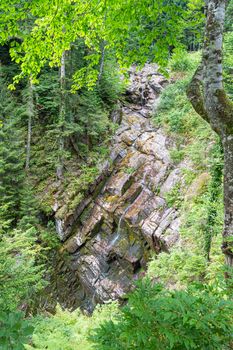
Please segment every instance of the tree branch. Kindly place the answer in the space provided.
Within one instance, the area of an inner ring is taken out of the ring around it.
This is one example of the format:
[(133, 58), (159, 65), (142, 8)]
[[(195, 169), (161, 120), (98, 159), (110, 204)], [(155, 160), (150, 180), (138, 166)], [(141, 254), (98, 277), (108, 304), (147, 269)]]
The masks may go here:
[(187, 96), (193, 107), (196, 112), (205, 120), (209, 123), (209, 120), (207, 112), (204, 105), (204, 99), (202, 91), (203, 83), (203, 63), (201, 63), (195, 72), (188, 87), (186, 91)]

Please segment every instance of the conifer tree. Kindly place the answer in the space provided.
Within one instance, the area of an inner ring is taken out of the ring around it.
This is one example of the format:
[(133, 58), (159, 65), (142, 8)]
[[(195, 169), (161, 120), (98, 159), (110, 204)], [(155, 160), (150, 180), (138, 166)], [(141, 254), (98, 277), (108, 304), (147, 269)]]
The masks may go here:
[(23, 152), (24, 154), (23, 145), (23, 135), (22, 131), (19, 127), (17, 118), (13, 114), (13, 110), (18, 110), (14, 96), (7, 90), (7, 81), (6, 83), (4, 68), (1, 67), (0, 79), (2, 88), (0, 94), (0, 233), (4, 232), (15, 223), (17, 222), (19, 215), (19, 210), (20, 204), (19, 193), (22, 186), (23, 174)]

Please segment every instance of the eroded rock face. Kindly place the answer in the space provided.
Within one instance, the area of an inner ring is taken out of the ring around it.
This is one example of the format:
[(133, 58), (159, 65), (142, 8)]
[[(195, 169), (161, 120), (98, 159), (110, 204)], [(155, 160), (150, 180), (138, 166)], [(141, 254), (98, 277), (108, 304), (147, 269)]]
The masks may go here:
[(61, 263), (59, 269), (60, 278), (57, 283), (58, 300), (66, 306), (74, 308), (78, 306), (91, 310), (96, 303), (112, 299), (121, 298), (132, 287), (132, 282), (140, 273), (141, 268), (145, 268), (149, 257), (152, 250), (158, 253), (162, 250), (167, 250), (179, 240), (179, 231), (180, 219), (177, 209), (169, 207), (166, 203), (166, 193), (172, 189), (181, 179), (181, 167), (174, 167), (170, 158), (168, 147), (170, 141), (162, 129), (153, 127), (150, 120), (152, 112), (158, 103), (159, 95), (168, 81), (158, 73), (156, 65), (146, 65), (142, 71), (138, 72), (133, 68), (130, 72), (130, 79), (131, 83), (126, 93), (128, 104), (121, 107), (120, 124), (113, 141), (111, 157), (114, 162), (111, 173), (104, 169), (106, 176), (102, 176), (102, 189), (94, 200), (91, 196), (86, 198), (74, 212), (73, 216), (67, 220), (60, 219), (58, 227), (60, 239), (64, 241), (61, 256)]

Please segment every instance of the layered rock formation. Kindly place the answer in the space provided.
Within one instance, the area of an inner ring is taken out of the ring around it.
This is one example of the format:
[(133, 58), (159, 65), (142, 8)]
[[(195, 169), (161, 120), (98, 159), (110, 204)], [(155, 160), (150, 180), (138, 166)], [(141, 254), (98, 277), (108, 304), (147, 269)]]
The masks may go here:
[(141, 270), (145, 268), (152, 250), (158, 253), (162, 250), (168, 251), (173, 244), (179, 240), (179, 229), (180, 219), (177, 209), (166, 205), (166, 194), (180, 181), (182, 173), (182, 164), (175, 167), (170, 159), (169, 150), (171, 140), (167, 137), (162, 128), (153, 126), (150, 119), (159, 100), (159, 95), (168, 82), (157, 70), (156, 65), (146, 65), (142, 71), (138, 72), (133, 67), (130, 72), (130, 83), (126, 95), (126, 103), (121, 108), (120, 112), (114, 114), (112, 118), (120, 124), (112, 143), (111, 162), (104, 163), (102, 174), (93, 185), (93, 189), (90, 193), (75, 210), (71, 216), (63, 220), (57, 220), (58, 233), (64, 242), (60, 259), (56, 273), (58, 277), (56, 287), (58, 300), (66, 306), (74, 308), (78, 306), (91, 310), (97, 302), (103, 302), (110, 299), (122, 298), (132, 285), (132, 281), (137, 278)]

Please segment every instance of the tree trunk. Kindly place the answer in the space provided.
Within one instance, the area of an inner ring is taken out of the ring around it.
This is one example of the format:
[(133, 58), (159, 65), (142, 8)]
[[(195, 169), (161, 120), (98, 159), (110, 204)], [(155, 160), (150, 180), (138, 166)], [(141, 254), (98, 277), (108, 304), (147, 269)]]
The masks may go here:
[(101, 55), (100, 66), (98, 78), (98, 83), (100, 82), (103, 72), (104, 67), (105, 53), (105, 45), (106, 45), (105, 41), (102, 41), (101, 46)]
[(225, 212), (224, 221), (223, 242), (222, 249), (228, 266), (233, 266), (233, 107), (232, 103), (227, 96), (223, 86), (223, 76), (222, 57), (223, 31), (225, 15), (225, 9), (227, 0), (207, 0), (207, 16), (206, 20), (204, 48), (201, 63), (194, 75), (187, 91), (187, 94), (196, 112), (210, 124), (213, 130), (219, 134), (224, 150), (224, 200)]
[(30, 162), (31, 144), (32, 126), (32, 120), (34, 113), (34, 109), (33, 90), (33, 84), (30, 78), (29, 83), (29, 87), (28, 106), (28, 125), (27, 136), (26, 155), (26, 161), (25, 168), (28, 172), (30, 166)]
[(229, 266), (233, 267), (233, 240), (232, 242), (233, 236), (233, 135), (227, 137), (223, 143), (224, 153), (224, 200), (225, 216), (224, 221), (223, 242), (222, 249), (225, 255), (226, 263)]
[(65, 53), (64, 51), (61, 58), (60, 79), (60, 110), (58, 123), (60, 136), (59, 134), (59, 150), (58, 163), (56, 171), (57, 178), (60, 180), (62, 179), (64, 170), (64, 154), (63, 156), (64, 150), (64, 134), (63, 136), (64, 131), (65, 117), (66, 112), (65, 97), (65, 80), (66, 76), (65, 65)]

